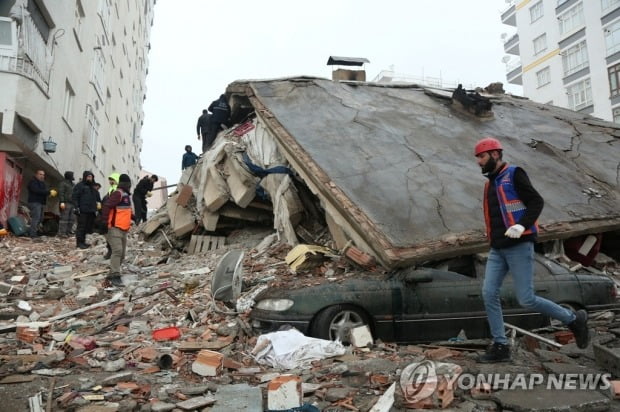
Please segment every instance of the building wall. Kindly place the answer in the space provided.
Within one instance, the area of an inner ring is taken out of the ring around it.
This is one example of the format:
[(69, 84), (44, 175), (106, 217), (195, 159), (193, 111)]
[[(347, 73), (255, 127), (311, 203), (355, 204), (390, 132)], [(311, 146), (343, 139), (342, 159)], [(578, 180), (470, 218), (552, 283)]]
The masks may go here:
[[(14, 39), (18, 53), (12, 59), (10, 50), (0, 50), (0, 111), (3, 115), (0, 139), (0, 150), (19, 158), (24, 167), (24, 180), (28, 180), (36, 169), (43, 168), (50, 177), (48, 183), (53, 186), (66, 170), (73, 170), (80, 177), (85, 169), (95, 173), (95, 179), (105, 187), (108, 183), (106, 177), (113, 171), (129, 174), (137, 182), (141, 168), (140, 155), (142, 144), (140, 132), (144, 116), (143, 103), (146, 93), (145, 79), (147, 74), (150, 31), (153, 22), (154, 0), (9, 0), (10, 8), (3, 2), (0, 25), (10, 19), (18, 38)], [(57, 143), (56, 153), (45, 153), (43, 143), (50, 137)]]
[[(586, 80), (590, 80), (589, 98), (576, 110), (608, 120), (613, 120), (612, 109), (620, 106), (620, 102), (614, 102), (611, 93), (608, 72), (608, 67), (620, 62), (620, 58), (614, 59), (613, 54), (607, 51), (606, 36), (610, 35), (609, 28), (620, 21), (620, 0), (523, 0), (514, 2), (516, 17), (516, 29), (519, 36), (519, 56), (521, 60), (523, 91), (524, 96), (541, 103), (551, 103), (560, 107), (572, 108), (569, 90), (573, 86)], [(571, 48), (577, 45), (585, 40), (587, 51), (587, 63), (583, 69), (567, 75), (564, 69), (563, 58)], [(559, 21), (579, 8), (582, 8), (583, 21), (565, 33), (561, 34)], [(537, 52), (534, 48), (535, 39), (544, 34), (546, 35), (546, 48)], [(550, 82), (540, 86), (537, 74), (547, 68), (550, 74)], [(541, 2), (543, 14), (539, 19), (532, 21), (532, 11)], [(620, 29), (617, 36), (620, 43)]]

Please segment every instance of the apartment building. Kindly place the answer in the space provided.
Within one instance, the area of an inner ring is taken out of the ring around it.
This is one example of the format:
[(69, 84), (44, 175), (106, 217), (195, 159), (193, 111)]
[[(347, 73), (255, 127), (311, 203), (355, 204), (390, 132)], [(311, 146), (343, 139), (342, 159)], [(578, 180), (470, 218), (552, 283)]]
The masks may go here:
[(110, 172), (128, 173), (136, 183), (139, 177), (142, 140), (140, 134), (144, 116), (143, 104), (146, 94), (145, 82), (147, 73), (150, 31), (153, 21), (155, 0), (3, 0), (0, 7), (0, 223), (15, 212), (18, 202), (26, 197), (25, 185), (37, 169), (46, 170), (48, 184), (54, 186), (66, 170), (72, 170), (78, 178), (84, 170), (91, 170), (105, 190)]
[(500, 17), (504, 24), (516, 28), (516, 34), (504, 36), (504, 48), (506, 55), (503, 60), (507, 66), (507, 83), (523, 86), (523, 95), (537, 102), (552, 104), (620, 123), (620, 0), (507, 0), (508, 7)]

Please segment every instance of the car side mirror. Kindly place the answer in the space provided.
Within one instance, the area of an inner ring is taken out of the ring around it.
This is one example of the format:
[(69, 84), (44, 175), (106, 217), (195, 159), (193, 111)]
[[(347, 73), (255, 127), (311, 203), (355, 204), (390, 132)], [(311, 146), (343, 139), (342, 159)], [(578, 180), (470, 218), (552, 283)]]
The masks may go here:
[(408, 273), (405, 277), (405, 281), (409, 283), (428, 283), (433, 281), (433, 278), (431, 274), (424, 272), (415, 272), (411, 273)]

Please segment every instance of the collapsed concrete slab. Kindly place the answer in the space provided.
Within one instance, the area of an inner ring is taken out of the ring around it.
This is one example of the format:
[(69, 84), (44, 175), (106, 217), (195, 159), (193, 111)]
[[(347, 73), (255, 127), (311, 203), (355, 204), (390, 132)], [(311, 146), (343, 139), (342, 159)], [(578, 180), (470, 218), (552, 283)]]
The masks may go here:
[(476, 111), (463, 110), (462, 103), (453, 101), (453, 91), (402, 85), (338, 82), (312, 78), (292, 78), (274, 80), (233, 82), (227, 89), (235, 126), (220, 132), (213, 147), (203, 154), (196, 165), (184, 170), (175, 200), (184, 184), (193, 186), (178, 200), (167, 203), (170, 225), (176, 237), (187, 237), (191, 234), (221, 234), (249, 224), (273, 225), (280, 239), (289, 244), (312, 243), (328, 232), (329, 246), (340, 251), (352, 244), (387, 268), (411, 266), (420, 262), (482, 252), (488, 248), (483, 223), (482, 196), (484, 180), (473, 154), (473, 145), (483, 136), (492, 135), (503, 141), (505, 161), (524, 167), (546, 204), (540, 219), (540, 242), (620, 230), (620, 141), (620, 126), (587, 115), (507, 95), (476, 95), (476, 99), (486, 99), (484, 116), (476, 116)]
[(361, 249), (376, 256), (385, 267), (406, 266), (422, 261), (478, 252), (487, 248), (481, 205), (484, 180), (473, 156), (474, 142), (486, 135), (493, 135), (503, 142), (506, 161), (524, 167), (536, 187), (545, 198), (546, 206), (541, 217), (541, 240), (560, 239), (587, 233), (596, 233), (620, 228), (619, 191), (620, 127), (583, 114), (506, 95), (492, 96), (494, 117), (486, 116), (484, 120), (454, 109), (448, 93), (433, 92), (414, 85), (402, 86), (338, 82), (309, 78), (296, 78), (261, 81), (240, 81), (230, 84), (227, 91), (232, 97), (233, 114), (254, 111), (257, 121), (276, 142), (280, 153), (319, 200), (329, 218), (340, 230), (334, 238), (352, 241)]

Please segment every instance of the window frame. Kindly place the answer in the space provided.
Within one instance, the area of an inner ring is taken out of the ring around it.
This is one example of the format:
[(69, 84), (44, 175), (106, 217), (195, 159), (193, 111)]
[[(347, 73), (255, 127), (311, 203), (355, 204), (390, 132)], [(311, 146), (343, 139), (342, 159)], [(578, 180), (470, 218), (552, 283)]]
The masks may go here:
[[(603, 28), (604, 40), (606, 52), (606, 58), (620, 51), (620, 20), (616, 20)], [(615, 40), (617, 41), (610, 44), (610, 40)]]
[(610, 97), (620, 96), (620, 63), (616, 64), (611, 66), (607, 68), (608, 78), (609, 83)]
[(576, 30), (577, 28), (585, 25), (585, 18), (583, 6), (583, 2), (578, 2), (575, 6), (570, 8), (560, 15), (558, 17), (558, 25), (560, 36), (563, 37), (568, 34)]
[(539, 88), (551, 83), (551, 81), (550, 66), (546, 66), (546, 67), (536, 72), (537, 83), (537, 87)]
[(71, 124), (72, 113), (73, 109), (73, 105), (75, 97), (75, 93), (73, 88), (67, 78), (65, 84), (65, 92), (63, 104), (63, 114), (62, 116), (65, 122), (69, 125)]
[(566, 86), (566, 91), (568, 99), (568, 105), (571, 110), (578, 111), (586, 107), (587, 107), (593, 103), (591, 82), (590, 78), (586, 78), (567, 87)]
[(589, 66), (589, 61), (588, 50), (586, 40), (582, 40), (582, 41), (568, 48), (562, 52), (562, 64), (564, 73), (564, 77), (566, 77)]
[(531, 24), (539, 20), (544, 16), (544, 12), (543, 1), (541, 0), (529, 8), (530, 16), (530, 24)]
[[(546, 33), (543, 33), (532, 40), (533, 44), (533, 47), (534, 55), (538, 55), (547, 50), (547, 46), (548, 48)], [(537, 42), (542, 44), (542, 47), (540, 48), (537, 47)]]

